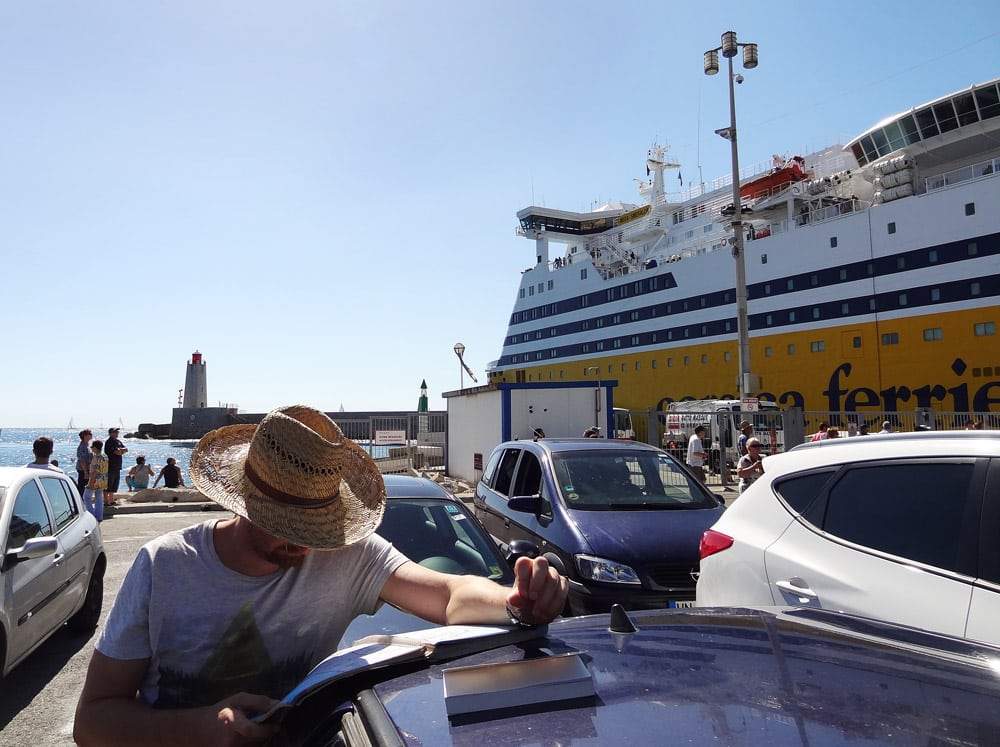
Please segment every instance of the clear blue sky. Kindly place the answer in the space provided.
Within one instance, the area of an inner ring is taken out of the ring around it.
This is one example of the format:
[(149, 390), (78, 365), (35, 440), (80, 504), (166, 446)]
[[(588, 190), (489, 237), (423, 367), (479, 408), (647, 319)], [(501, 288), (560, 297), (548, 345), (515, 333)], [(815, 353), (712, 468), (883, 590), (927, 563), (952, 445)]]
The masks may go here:
[(467, 345), (466, 360), (483, 383), (486, 364), (498, 357), (521, 271), (533, 263), (533, 243), (515, 236), (516, 211), (531, 203), (576, 210), (610, 200), (637, 201), (634, 178), (643, 178), (646, 149), (655, 141), (670, 143), (685, 180), (715, 179), (729, 170), (729, 145), (712, 131), (729, 123), (726, 76), (705, 77), (701, 57), (729, 26), (759, 46), (760, 64), (737, 90), (741, 161), (749, 164), (845, 141), (889, 115), (1000, 74), (1000, 5), (991, 0), (952, 3), (786, 2), (488, 2), (180, 0), (62, 2), (9, 0), (0, 5), (0, 254), (5, 321), (0, 426), (65, 426), (169, 421), (191, 352), (198, 349), (207, 361), (209, 403), (227, 402), (253, 413), (298, 401), (326, 409), (415, 409), (421, 380), (427, 379), (432, 410), (446, 407), (440, 394), (460, 386), (454, 343)]

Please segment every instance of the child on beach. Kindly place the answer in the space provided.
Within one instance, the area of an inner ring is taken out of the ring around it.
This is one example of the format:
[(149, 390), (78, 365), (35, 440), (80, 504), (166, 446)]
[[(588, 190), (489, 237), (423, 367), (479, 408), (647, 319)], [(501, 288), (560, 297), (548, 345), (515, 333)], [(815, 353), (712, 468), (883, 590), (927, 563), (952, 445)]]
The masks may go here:
[(84, 504), (99, 522), (103, 521), (104, 505), (104, 491), (107, 487), (108, 482), (108, 458), (103, 452), (103, 441), (95, 440), (91, 445), (92, 455), (89, 470), (89, 479), (83, 496)]

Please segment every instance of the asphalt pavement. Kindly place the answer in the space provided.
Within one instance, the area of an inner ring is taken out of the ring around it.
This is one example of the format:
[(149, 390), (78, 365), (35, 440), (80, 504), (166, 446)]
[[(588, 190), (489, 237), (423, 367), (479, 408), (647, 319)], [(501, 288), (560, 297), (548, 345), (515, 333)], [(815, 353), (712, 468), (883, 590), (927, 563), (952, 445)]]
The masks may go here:
[(104, 603), (98, 630), (90, 634), (74, 634), (65, 626), (51, 637), (0, 682), (0, 745), (30, 745), (34, 747), (66, 747), (73, 745), (72, 726), (75, 709), (95, 642), (118, 593), (121, 583), (139, 548), (148, 541), (167, 532), (225, 513), (205, 513), (200, 504), (180, 504), (188, 507), (183, 510), (177, 508), (119, 512), (101, 524), (108, 565), (104, 580)]

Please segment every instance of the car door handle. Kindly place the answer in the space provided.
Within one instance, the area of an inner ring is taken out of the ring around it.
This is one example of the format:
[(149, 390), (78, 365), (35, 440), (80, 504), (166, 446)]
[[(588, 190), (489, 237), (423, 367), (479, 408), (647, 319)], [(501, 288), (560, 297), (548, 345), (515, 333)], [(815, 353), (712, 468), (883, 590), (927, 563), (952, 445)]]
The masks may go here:
[(794, 577), (788, 580), (776, 581), (775, 586), (782, 591), (790, 594), (798, 598), (800, 603), (818, 600), (818, 594), (809, 587), (804, 580), (798, 577)]
[(63, 561), (64, 555), (63, 553), (58, 553), (53, 556), (53, 563), (57, 565)]

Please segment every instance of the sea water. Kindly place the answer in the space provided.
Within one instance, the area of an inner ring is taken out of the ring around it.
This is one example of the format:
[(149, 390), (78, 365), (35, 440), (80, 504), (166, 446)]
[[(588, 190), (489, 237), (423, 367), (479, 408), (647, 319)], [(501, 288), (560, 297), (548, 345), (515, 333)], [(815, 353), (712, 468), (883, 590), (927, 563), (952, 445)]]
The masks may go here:
[[(4, 427), (0, 433), (0, 466), (22, 466), (34, 460), (31, 443), (39, 436), (48, 436), (54, 440), (54, 450), (51, 458), (58, 461), (60, 467), (75, 480), (76, 476), (76, 448), (80, 442), (79, 429), (13, 428)], [(181, 469), (185, 485), (191, 486), (188, 471), (191, 452), (197, 440), (158, 440), (121, 438), (129, 452), (123, 455), (122, 481), (119, 492), (125, 492), (124, 476), (135, 463), (135, 456), (144, 456), (154, 475), (150, 480), (150, 487), (168, 458), (173, 457)], [(107, 440), (106, 429), (93, 429), (94, 439)]]
[[(76, 449), (79, 443), (79, 429), (13, 428), (4, 427), (0, 432), (0, 466), (22, 466), (34, 460), (31, 443), (39, 436), (48, 436), (54, 440), (54, 450), (51, 458), (56, 459), (63, 470), (75, 479), (76, 475)], [(146, 462), (153, 470), (150, 487), (168, 458), (173, 457), (181, 469), (185, 485), (192, 487), (188, 474), (191, 452), (197, 440), (122, 439), (128, 451), (123, 457), (122, 481), (119, 492), (127, 491), (123, 477), (135, 463), (135, 456), (146, 456)], [(357, 443), (375, 458), (388, 456), (389, 447), (361, 442)], [(95, 439), (106, 440), (106, 429), (93, 429)]]

